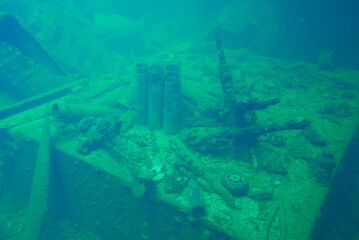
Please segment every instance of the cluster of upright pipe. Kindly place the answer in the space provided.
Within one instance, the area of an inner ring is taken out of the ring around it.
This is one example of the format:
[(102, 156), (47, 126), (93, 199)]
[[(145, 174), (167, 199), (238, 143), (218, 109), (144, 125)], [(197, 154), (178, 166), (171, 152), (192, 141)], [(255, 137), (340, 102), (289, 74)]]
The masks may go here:
[(175, 135), (180, 131), (180, 116), (181, 112), (180, 103), (181, 88), (180, 81), (180, 69), (178, 65), (166, 65), (165, 72), (162, 66), (157, 65), (149, 66), (146, 64), (136, 64), (136, 89), (134, 97), (135, 125), (148, 125), (149, 129), (156, 130), (163, 128), (166, 134)]

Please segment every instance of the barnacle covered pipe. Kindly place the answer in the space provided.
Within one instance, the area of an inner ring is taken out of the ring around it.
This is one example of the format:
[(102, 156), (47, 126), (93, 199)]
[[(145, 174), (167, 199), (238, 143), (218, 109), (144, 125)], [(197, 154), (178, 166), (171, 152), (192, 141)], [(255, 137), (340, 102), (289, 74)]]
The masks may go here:
[(136, 67), (136, 89), (134, 97), (135, 124), (139, 125), (143, 125), (147, 124), (148, 118), (148, 90), (149, 70), (149, 66), (146, 64), (137, 64)]
[(150, 68), (150, 73), (148, 89), (148, 125), (149, 129), (153, 130), (157, 130), (162, 128), (163, 124), (163, 115), (164, 93), (164, 71), (162, 66), (158, 65), (151, 65)]
[(180, 73), (180, 69), (178, 65), (169, 65), (166, 68), (165, 77), (165, 81), (164, 104), (164, 120), (163, 124), (164, 130), (167, 134), (174, 135), (180, 131), (181, 127), (181, 94)]

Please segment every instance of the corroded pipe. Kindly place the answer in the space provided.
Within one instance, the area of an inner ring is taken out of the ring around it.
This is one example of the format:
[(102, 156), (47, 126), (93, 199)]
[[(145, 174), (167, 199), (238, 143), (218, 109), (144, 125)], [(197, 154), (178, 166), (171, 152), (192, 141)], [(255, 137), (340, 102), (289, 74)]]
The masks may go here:
[(149, 89), (148, 90), (148, 126), (150, 130), (157, 130), (162, 128), (163, 124), (163, 115), (164, 93), (164, 71), (162, 66), (154, 65), (150, 67)]
[(181, 94), (180, 73), (180, 69), (178, 65), (169, 65), (166, 67), (165, 80), (164, 105), (164, 122), (163, 124), (164, 130), (167, 134), (174, 135), (180, 131), (181, 127), (182, 110), (181, 103)]
[(143, 125), (147, 124), (148, 120), (148, 90), (149, 70), (149, 66), (146, 64), (137, 64), (136, 67), (136, 89), (134, 97), (134, 102), (135, 120), (135, 124), (139, 125)]
[(117, 112), (111, 107), (93, 104), (71, 104), (63, 103), (59, 102), (61, 103), (56, 103), (52, 105), (51, 110), (51, 115), (57, 118), (67, 120), (77, 120), (81, 118), (89, 116), (100, 117), (115, 115)]
[(80, 86), (86, 82), (84, 80), (80, 80), (65, 85), (63, 86), (47, 92), (27, 99), (16, 103), (11, 105), (5, 106), (0, 108), (0, 120), (24, 111), (29, 109), (46, 103), (53, 100), (64, 96), (71, 92), (73, 88)]

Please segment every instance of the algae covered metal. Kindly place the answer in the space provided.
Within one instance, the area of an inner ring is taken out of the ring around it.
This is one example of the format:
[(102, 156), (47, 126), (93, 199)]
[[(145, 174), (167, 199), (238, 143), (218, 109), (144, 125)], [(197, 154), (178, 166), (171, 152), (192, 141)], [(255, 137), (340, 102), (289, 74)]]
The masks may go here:
[[(358, 71), (333, 68), (330, 60), (335, 54), (328, 51), (322, 53), (318, 64), (262, 56), (257, 50), (236, 47), (241, 41), (230, 43), (228, 36), (251, 32), (253, 39), (262, 40), (254, 43), (264, 49), (268, 49), (260, 36), (275, 36), (266, 34), (266, 23), (276, 22), (275, 12), (265, 15), (266, 10), (275, 9), (267, 0), (235, 1), (222, 10), (235, 17), (233, 22), (227, 14), (222, 21), (206, 22), (206, 28), (194, 34), (196, 38), (188, 40), (193, 28), (188, 28), (179, 35), (177, 30), (193, 24), (178, 19), (166, 25), (161, 18), (176, 19), (179, 5), (175, 4), (161, 15), (151, 15), (155, 9), (144, 2), (133, 9), (120, 1), (89, 2), (80, 4), (87, 11), (59, 11), (72, 1), (38, 1), (36, 9), (40, 12), (30, 24), (20, 25), (12, 15), (4, 15), (0, 20), (0, 25), (13, 26), (16, 34), (26, 34), (20, 43), (2, 36), (0, 43), (0, 201), (0, 239), (38, 238), (55, 240), (72, 239), (110, 240), (114, 239), (133, 240), (254, 240), (285, 239), (298, 240), (311, 239), (325, 229), (326, 214), (321, 213), (337, 203), (330, 201), (333, 195), (338, 197), (339, 180), (350, 171), (352, 192), (348, 196), (357, 200), (356, 178), (346, 165), (354, 151), (359, 117)], [(151, 38), (157, 32), (156, 28), (164, 27), (170, 36)], [(357, 208), (354, 201), (348, 201), (353, 219), (357, 218)], [(131, 18), (131, 9), (148, 13)], [(67, 74), (57, 71), (62, 68), (55, 59), (61, 59)], [(243, 6), (238, 17), (232, 6)], [(160, 45), (172, 37), (177, 39), (165, 46)], [(67, 63), (75, 68), (69, 75)], [(54, 57), (40, 46), (40, 42), (52, 53)], [(156, 7), (170, 6), (165, 1)], [(43, 111), (47, 103), (51, 111)], [(91, 9), (89, 5), (96, 5), (98, 9)], [(214, 6), (226, 5), (221, 2)], [(45, 5), (47, 12), (41, 11)], [(31, 54), (24, 49), (32, 49)]]

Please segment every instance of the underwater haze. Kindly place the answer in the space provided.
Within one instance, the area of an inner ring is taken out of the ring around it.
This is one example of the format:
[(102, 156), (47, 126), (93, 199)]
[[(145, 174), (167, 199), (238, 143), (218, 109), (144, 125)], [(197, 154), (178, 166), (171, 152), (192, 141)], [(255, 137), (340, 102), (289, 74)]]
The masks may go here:
[(351, 0), (206, 0), (0, 0), (0, 240), (324, 240), (359, 240), (359, 14), (359, 1)]

